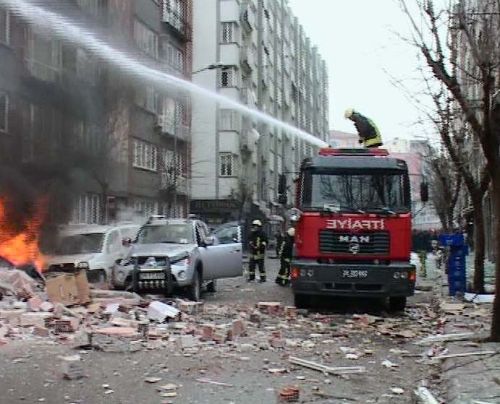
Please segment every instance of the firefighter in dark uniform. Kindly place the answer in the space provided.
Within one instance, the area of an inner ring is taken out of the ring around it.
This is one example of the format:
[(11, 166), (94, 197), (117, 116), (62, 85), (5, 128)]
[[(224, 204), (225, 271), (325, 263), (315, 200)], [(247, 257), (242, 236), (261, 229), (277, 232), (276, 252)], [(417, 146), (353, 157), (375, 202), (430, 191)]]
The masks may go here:
[(364, 145), (367, 148), (371, 148), (378, 147), (383, 145), (380, 132), (372, 120), (368, 118), (351, 108), (350, 108), (345, 111), (344, 117), (353, 121), (359, 136), (359, 143)]
[(292, 227), (287, 230), (287, 234), (281, 244), (280, 249), (280, 269), (277, 277), (275, 281), (278, 285), (283, 286), (287, 286), (289, 283), (290, 272), (290, 268), (293, 250), (295, 231), (296, 230)]
[(255, 280), (255, 271), (257, 265), (259, 269), (259, 282), (266, 282), (266, 275), (264, 263), (265, 259), (265, 253), (268, 241), (266, 234), (262, 231), (262, 224), (260, 220), (253, 220), (251, 228), (251, 233), (249, 237), (249, 249), (250, 253), (249, 268), (249, 274), (248, 281), (252, 281)]

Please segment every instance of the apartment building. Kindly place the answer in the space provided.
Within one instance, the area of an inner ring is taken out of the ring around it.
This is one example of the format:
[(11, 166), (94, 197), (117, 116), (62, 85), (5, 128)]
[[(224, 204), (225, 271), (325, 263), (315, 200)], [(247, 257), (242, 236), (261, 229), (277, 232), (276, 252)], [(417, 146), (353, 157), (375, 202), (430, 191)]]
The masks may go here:
[[(322, 140), (328, 141), (328, 81), (326, 64), (310, 41), (285, 0), (193, 0), (193, 82), (205, 88), (286, 122), (316, 136)], [(192, 143), (192, 192), (191, 211), (201, 215), (211, 222), (254, 217), (269, 219), (281, 214), (283, 207), (277, 203), (277, 188), (279, 175), (286, 172), (291, 179), (303, 158), (314, 153), (314, 148), (297, 136), (248, 116), (244, 116), (230, 107), (200, 98), (193, 100)], [(294, 192), (291, 186), (287, 200), (292, 201)]]
[[(160, 91), (147, 83), (121, 73), (121, 66), (107, 65), (85, 49), (83, 45), (60, 41), (53, 33), (26, 23), (0, 7), (0, 163), (33, 177), (59, 165), (69, 198), (64, 199), (65, 210), (70, 203), (72, 209), (66, 220), (76, 223), (94, 223), (128, 218), (132, 215), (163, 213), (173, 216), (187, 215), (189, 204), (190, 134), (190, 101), (175, 92)], [(38, 4), (112, 40), (123, 50), (164, 72), (188, 79), (191, 73), (191, 0), (69, 0), (64, 2), (50, 2)]]
[[(484, 99), (490, 99), (496, 91), (500, 90), (500, 78), (498, 64), (500, 57), (500, 50), (497, 45), (500, 32), (500, 4), (494, 0), (468, 0), (460, 4), (464, 6), (464, 16), (470, 33), (474, 36), (478, 44), (477, 49), (471, 49), (465, 32), (460, 28), (460, 23), (454, 19), (450, 20), (449, 39), (452, 47), (455, 51), (456, 61), (454, 71), (466, 102), (476, 114), (477, 119), (482, 123), (484, 110)], [(480, 142), (473, 134), (459, 106), (455, 104), (456, 116), (453, 126), (453, 134), (464, 138), (464, 146), (462, 155), (476, 181), (479, 182), (485, 165), (485, 160)], [(492, 199), (488, 191), (483, 202), (483, 210), (485, 229), (485, 238), (486, 256), (491, 260), (496, 260), (495, 243), (496, 236), (495, 222)], [(469, 193), (464, 189), (458, 202), (460, 223), (465, 229), (469, 235), (473, 235), (474, 229), (473, 215), (474, 210)], [(481, 59), (481, 63), (492, 65), (490, 88), (490, 93), (485, 95), (477, 59), (473, 54), (475, 52)], [(453, 16), (457, 18), (459, 9), (455, 8)]]

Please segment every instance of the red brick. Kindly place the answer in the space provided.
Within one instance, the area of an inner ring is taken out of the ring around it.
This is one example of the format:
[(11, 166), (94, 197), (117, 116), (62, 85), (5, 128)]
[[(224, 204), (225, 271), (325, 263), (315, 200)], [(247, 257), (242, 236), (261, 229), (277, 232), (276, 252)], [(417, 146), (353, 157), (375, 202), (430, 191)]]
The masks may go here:
[(211, 341), (213, 338), (215, 332), (215, 328), (213, 325), (209, 324), (204, 324), (206, 325), (203, 325), (201, 330), (202, 332), (201, 339), (205, 341)]
[(33, 335), (39, 336), (42, 337), (48, 337), (49, 335), (49, 331), (47, 328), (43, 327), (35, 326), (32, 331)]
[(284, 310), (285, 314), (286, 317), (290, 319), (295, 319), (297, 316), (297, 308), (294, 306), (285, 306)]
[(280, 315), (283, 309), (281, 303), (277, 302), (259, 302), (257, 306), (260, 311), (266, 313), (271, 316)]
[(34, 295), (36, 296), (31, 297), (27, 302), (28, 306), (28, 308), (30, 311), (37, 312), (41, 310), (41, 306), (43, 303), (42, 299), (38, 296)]
[(233, 339), (238, 337), (241, 336), (245, 335), (246, 331), (245, 323), (241, 320), (239, 319), (235, 319), (237, 320), (233, 320), (232, 325), (232, 330), (231, 328), (232, 333), (232, 337)]

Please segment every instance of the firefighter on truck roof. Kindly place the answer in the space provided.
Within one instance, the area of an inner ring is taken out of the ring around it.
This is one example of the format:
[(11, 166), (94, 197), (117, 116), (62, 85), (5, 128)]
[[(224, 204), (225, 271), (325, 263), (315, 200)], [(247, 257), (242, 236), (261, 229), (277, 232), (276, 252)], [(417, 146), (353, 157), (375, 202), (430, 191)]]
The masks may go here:
[(265, 261), (265, 253), (268, 241), (266, 234), (262, 231), (262, 224), (260, 220), (253, 220), (251, 228), (251, 233), (249, 237), (250, 260), (249, 261), (249, 274), (248, 281), (252, 281), (255, 280), (255, 270), (257, 265), (259, 271), (259, 282), (266, 282)]
[(347, 119), (353, 121), (359, 136), (359, 143), (364, 145), (364, 147), (369, 148), (379, 147), (383, 145), (380, 133), (378, 129), (372, 120), (351, 108), (350, 108), (345, 111), (344, 116)]

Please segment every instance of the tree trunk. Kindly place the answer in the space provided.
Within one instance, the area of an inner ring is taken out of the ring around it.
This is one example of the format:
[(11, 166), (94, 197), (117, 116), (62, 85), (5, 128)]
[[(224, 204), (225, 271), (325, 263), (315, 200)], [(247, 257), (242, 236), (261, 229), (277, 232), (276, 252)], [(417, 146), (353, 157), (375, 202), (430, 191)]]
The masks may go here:
[(495, 241), (495, 255), (496, 259), (495, 266), (495, 297), (493, 305), (493, 312), (490, 339), (494, 342), (500, 342), (500, 300), (497, 293), (500, 291), (500, 258), (499, 260), (500, 252), (500, 176), (498, 176), (493, 180), (492, 193), (493, 205), (494, 213), (496, 234)]
[(482, 202), (482, 198), (473, 200), (473, 204), (474, 210), (473, 214), (474, 222), (474, 266), (473, 289), (474, 293), (484, 293), (484, 270), (485, 248), (485, 229), (483, 207)]

